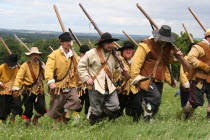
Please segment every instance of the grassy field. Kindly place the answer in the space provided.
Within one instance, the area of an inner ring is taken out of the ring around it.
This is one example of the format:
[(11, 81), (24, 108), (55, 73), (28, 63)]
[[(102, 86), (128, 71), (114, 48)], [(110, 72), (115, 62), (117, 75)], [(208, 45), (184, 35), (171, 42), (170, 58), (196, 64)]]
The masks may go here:
[[(10, 125), (0, 125), (0, 140), (10, 140), (21, 139), (26, 140), (30, 139), (37, 140), (60, 140), (58, 139), (66, 140), (89, 139), (118, 140), (116, 139), (128, 140), (147, 139), (145, 140), (156, 139), (154, 140), (171, 139), (179, 140), (182, 139), (209, 139), (210, 137), (209, 129), (210, 125), (210, 121), (206, 120), (206, 105), (197, 109), (195, 113), (194, 117), (186, 121), (180, 120), (180, 112), (181, 110), (179, 97), (175, 98), (174, 94), (176, 90), (171, 88), (166, 84), (165, 85), (161, 106), (159, 112), (155, 119), (149, 123), (144, 123), (142, 119), (138, 124), (132, 122), (132, 118), (126, 116), (118, 118), (115, 122), (111, 122), (105, 121), (99, 124), (92, 126), (91, 127), (86, 119), (85, 121), (85, 116), (81, 113), (81, 119), (79, 123), (73, 121), (66, 125), (61, 125), (60, 130), (53, 130), (52, 127), (50, 118), (46, 116), (40, 119), (40, 125), (36, 127), (32, 125), (26, 129), (24, 125), (23, 120), (19, 117), (17, 117), (17, 123)], [(49, 96), (47, 96), (47, 100), (49, 103)]]

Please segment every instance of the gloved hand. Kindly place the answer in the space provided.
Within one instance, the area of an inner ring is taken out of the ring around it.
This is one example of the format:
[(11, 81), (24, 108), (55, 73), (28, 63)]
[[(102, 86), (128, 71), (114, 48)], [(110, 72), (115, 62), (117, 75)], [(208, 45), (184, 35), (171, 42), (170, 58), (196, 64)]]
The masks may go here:
[(209, 65), (204, 63), (205, 62), (200, 61), (199, 66), (198, 64), (198, 68), (199, 68), (206, 72), (206, 73), (210, 73), (210, 66)]
[(139, 75), (131, 82), (130, 86), (131, 85), (135, 85), (140, 81), (146, 77)]

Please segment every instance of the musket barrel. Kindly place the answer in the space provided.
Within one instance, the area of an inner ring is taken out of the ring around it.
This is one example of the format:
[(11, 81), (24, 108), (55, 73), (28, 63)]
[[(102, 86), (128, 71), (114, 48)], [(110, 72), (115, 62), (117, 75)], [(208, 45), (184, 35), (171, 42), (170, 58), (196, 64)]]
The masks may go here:
[(79, 46), (80, 48), (82, 45), (76, 36), (70, 28), (69, 27), (69, 32), (70, 32), (74, 39), (77, 43)]
[(66, 32), (66, 30), (64, 26), (63, 22), (61, 18), (58, 10), (56, 5), (54, 4), (53, 6), (56, 14), (61, 27), (62, 31), (65, 32)]
[(189, 39), (191, 43), (195, 43), (194, 42), (191, 36), (186, 28), (184, 24), (182, 24), (183, 27), (188, 36)]
[(188, 8), (190, 12), (199, 24), (204, 31), (205, 33), (206, 31), (206, 29), (200, 21), (195, 14), (191, 9), (192, 8)]
[(14, 34), (14, 36), (16, 39), (16, 41), (17, 39), (19, 43), (27, 49), (27, 51), (31, 51), (30, 50), (18, 37)]
[(9, 54), (13, 54), (12, 53), (2, 38), (0, 38), (0, 39), (3, 44), (3, 45), (6, 49)]
[(138, 43), (127, 34), (126, 32), (122, 31), (133, 43), (137, 46), (138, 46)]
[[(80, 2), (79, 5), (85, 14), (92, 24), (99, 34), (101, 36), (103, 33), (98, 27), (96, 24), (89, 15), (85, 9)], [(121, 48), (121, 47), (118, 43), (114, 42), (112, 43), (119, 48)]]
[(136, 5), (138, 9), (142, 12), (152, 25), (158, 30), (158, 27), (150, 17), (138, 3), (136, 4), (138, 5)]

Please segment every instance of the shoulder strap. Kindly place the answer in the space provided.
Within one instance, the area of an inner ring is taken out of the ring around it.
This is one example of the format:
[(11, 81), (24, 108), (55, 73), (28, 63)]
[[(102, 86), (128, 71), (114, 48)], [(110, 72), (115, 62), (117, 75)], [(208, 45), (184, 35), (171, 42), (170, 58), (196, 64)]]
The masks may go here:
[(101, 63), (101, 64), (103, 67), (103, 68), (111, 81), (112, 81), (112, 75), (108, 68), (106, 64), (109, 58), (111, 53), (109, 53), (109, 55), (106, 60), (107, 61), (105, 61), (101, 51), (100, 48), (97, 48), (97, 50)]
[(36, 80), (36, 77), (32, 67), (32, 65), (30, 61), (27, 61), (27, 64), (29, 68), (31, 75), (35, 83)]

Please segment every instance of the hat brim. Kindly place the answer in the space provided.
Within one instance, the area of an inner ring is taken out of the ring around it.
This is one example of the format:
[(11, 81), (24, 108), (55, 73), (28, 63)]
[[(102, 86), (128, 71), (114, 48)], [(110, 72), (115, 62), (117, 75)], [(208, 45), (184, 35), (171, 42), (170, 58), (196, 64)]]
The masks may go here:
[(175, 37), (175, 33), (171, 33), (171, 36), (169, 37), (164, 36), (159, 33), (159, 30), (156, 30), (152, 31), (153, 36), (155, 40), (159, 41), (163, 41), (171, 43), (171, 42), (175, 42), (176, 41)]
[(118, 41), (120, 39), (111, 38), (113, 39), (107, 39), (100, 41), (94, 45), (98, 45), (100, 43), (109, 42)]
[(24, 54), (28, 56), (29, 56), (33, 54), (37, 54), (42, 55), (42, 52), (31, 52), (33, 53), (28, 52)]
[(60, 42), (71, 41), (73, 40), (71, 38), (67, 38), (65, 39), (60, 39)]
[(6, 59), (4, 61), (9, 67), (13, 67), (17, 65), (17, 60), (16, 62), (12, 62)]
[(135, 47), (124, 47), (120, 48), (116, 51), (122, 51), (127, 48), (135, 49), (133, 48)]

